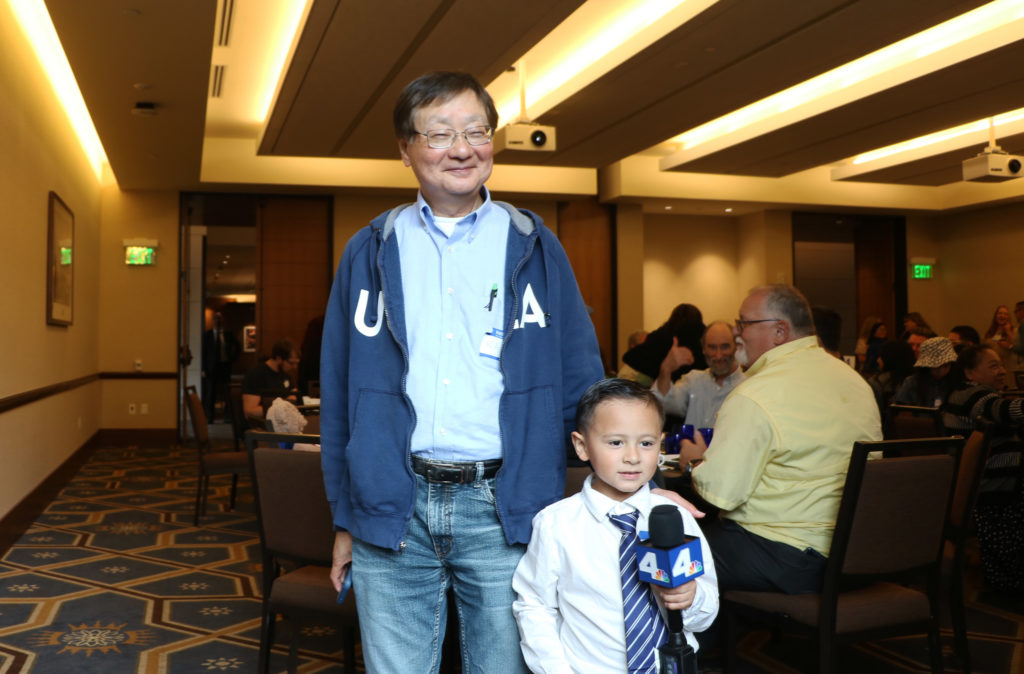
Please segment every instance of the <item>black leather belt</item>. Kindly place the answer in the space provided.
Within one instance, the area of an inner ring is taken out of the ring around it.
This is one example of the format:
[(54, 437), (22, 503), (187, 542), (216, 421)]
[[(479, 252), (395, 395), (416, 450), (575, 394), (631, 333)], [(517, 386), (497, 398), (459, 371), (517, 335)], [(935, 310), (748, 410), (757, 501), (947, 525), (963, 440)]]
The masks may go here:
[[(478, 462), (458, 462), (430, 461), (413, 454), (412, 463), (414, 472), (425, 477), (428, 482), (447, 484), (468, 484), (481, 479), (490, 479), (495, 477), (502, 464), (502, 459), (489, 460)], [(482, 464), (482, 474), (478, 477), (478, 464)]]

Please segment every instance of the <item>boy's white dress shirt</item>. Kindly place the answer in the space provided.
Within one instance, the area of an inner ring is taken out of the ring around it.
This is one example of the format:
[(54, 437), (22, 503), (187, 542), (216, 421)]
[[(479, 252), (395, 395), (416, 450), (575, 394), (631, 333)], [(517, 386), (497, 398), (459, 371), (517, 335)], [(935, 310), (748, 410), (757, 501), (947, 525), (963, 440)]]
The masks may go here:
[[(646, 485), (623, 502), (615, 501), (592, 489), (592, 475), (587, 478), (581, 492), (547, 507), (534, 517), (531, 541), (513, 577), (513, 588), (519, 595), (513, 606), (521, 637), (521, 645), (526, 662), (532, 672), (552, 672), (623, 673), (626, 668), (625, 636), (618, 555), (621, 534), (607, 515), (639, 510), (637, 531), (646, 531), (649, 511), (656, 505), (673, 503), (667, 499), (651, 493)], [(681, 509), (685, 534), (700, 537), (705, 573), (698, 580), (693, 604), (683, 612), (686, 640), (696, 650), (699, 646), (692, 632), (708, 628), (717, 614), (719, 605), (716, 574), (710, 550), (694, 518)]]

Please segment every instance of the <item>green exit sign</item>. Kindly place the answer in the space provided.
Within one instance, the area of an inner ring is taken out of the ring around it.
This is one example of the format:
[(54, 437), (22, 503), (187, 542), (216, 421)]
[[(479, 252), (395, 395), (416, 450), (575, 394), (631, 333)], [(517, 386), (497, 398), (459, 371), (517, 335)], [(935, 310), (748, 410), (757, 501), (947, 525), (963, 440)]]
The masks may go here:
[(147, 266), (155, 264), (155, 248), (147, 246), (125, 246), (125, 264), (136, 266)]
[(914, 264), (912, 267), (912, 278), (917, 279), (931, 279), (933, 274), (933, 265), (929, 264)]

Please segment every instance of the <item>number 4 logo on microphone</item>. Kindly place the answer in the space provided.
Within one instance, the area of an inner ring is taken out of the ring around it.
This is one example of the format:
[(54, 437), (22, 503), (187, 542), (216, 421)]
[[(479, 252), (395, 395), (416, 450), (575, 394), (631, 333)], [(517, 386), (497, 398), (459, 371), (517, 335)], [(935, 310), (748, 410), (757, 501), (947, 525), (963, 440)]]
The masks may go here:
[(704, 572), (699, 538), (694, 538), (682, 546), (665, 550), (641, 545), (637, 550), (644, 549), (638, 561), (639, 580), (669, 587), (675, 587), (701, 576)]

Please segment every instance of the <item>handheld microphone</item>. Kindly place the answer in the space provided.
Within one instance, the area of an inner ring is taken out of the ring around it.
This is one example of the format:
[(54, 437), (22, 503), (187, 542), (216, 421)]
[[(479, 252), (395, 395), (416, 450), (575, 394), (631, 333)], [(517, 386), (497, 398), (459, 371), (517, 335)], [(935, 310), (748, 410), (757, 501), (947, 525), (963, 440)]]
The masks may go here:
[(643, 549), (638, 549), (638, 567), (640, 580), (665, 587), (675, 587), (703, 575), (704, 569), (700, 538), (685, 535), (683, 529), (682, 518), (675, 506), (666, 504), (655, 506), (651, 511), (648, 519), (649, 539), (638, 542)]
[[(699, 538), (685, 535), (681, 516), (675, 505), (655, 505), (648, 518), (649, 540), (647, 544), (640, 543), (646, 550), (637, 549), (639, 576), (640, 580), (668, 587), (675, 587), (695, 579), (704, 573), (702, 552)], [(683, 637), (683, 619), (681, 610), (667, 610), (668, 641), (659, 648), (660, 671), (664, 674), (698, 674), (696, 654)]]

